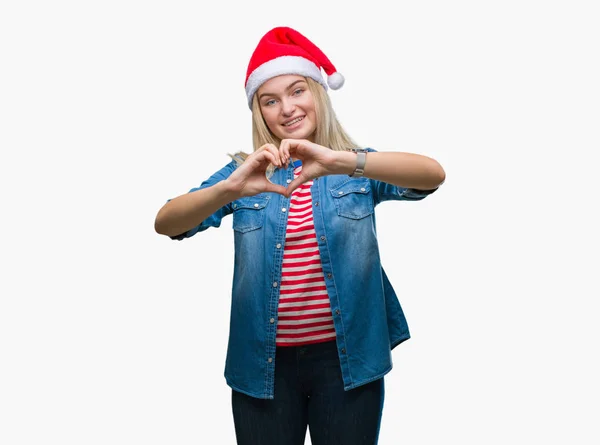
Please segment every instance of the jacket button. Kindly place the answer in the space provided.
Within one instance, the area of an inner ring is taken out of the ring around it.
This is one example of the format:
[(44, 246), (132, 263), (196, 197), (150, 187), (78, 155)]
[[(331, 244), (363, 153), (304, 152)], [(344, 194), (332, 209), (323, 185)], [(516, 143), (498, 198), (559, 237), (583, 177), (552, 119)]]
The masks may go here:
[(335, 312), (337, 315), (340, 315), (340, 310), (338, 309), (336, 309)]
[(325, 236), (321, 236), (320, 239), (323, 241), (325, 241), (326, 237), (325, 239)]
[(270, 320), (269, 320), (271, 324), (273, 324), (275, 320), (274, 318), (270, 318)]
[(286, 181), (288, 184), (292, 182), (292, 180), (291, 179), (287, 179)]
[(342, 348), (341, 351), (344, 355), (346, 352), (345, 348)]
[(282, 208), (281, 210), (282, 212), (286, 212), (287, 209), (286, 208)]
[(279, 249), (281, 248), (281, 244), (279, 243), (278, 242), (276, 246), (278, 250)]
[(328, 273), (327, 276), (327, 278), (332, 278), (332, 274), (330, 273)]
[(316, 201), (314, 205), (316, 206), (320, 205), (319, 204), (318, 200), (317, 203)]
[(258, 208), (259, 206), (258, 202), (257, 204), (256, 202), (254, 205), (255, 208)]
[(278, 283), (277, 282), (273, 282), (273, 287), (277, 287)]
[(271, 364), (273, 360), (270, 356), (268, 359), (269, 364), (270, 362)]

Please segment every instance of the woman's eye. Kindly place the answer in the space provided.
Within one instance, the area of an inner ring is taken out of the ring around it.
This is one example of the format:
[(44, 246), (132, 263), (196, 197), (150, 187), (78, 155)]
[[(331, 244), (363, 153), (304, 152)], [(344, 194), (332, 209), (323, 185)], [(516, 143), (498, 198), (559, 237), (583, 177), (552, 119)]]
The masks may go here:
[(301, 89), (298, 89), (294, 91), (294, 95), (298, 95), (302, 93), (303, 91), (303, 89), (299, 88)]
[(268, 100), (267, 103), (266, 101), (264, 105), (267, 106), (273, 105), (275, 102), (275, 100), (274, 99), (270, 99), (272, 100)]

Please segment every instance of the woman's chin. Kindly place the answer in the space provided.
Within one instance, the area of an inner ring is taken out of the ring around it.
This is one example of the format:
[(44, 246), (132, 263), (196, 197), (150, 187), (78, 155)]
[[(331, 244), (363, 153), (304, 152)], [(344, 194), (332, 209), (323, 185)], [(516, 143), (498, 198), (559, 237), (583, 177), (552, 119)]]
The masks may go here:
[(303, 128), (298, 128), (298, 129), (282, 131), (280, 135), (279, 135), (281, 139), (305, 139), (310, 140), (314, 132), (308, 131)]

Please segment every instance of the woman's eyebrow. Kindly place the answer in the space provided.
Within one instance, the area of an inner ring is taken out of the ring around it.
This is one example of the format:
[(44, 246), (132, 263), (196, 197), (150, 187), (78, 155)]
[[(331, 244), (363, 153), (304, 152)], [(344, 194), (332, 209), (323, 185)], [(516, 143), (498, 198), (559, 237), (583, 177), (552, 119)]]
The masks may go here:
[[(305, 81), (302, 79), (298, 79), (286, 87), (286, 91), (289, 91), (292, 87), (298, 83), (303, 82)], [(266, 92), (259, 95), (259, 100), (264, 96), (274, 96), (277, 94)]]
[(297, 83), (304, 82), (304, 80), (300, 79), (299, 79), (295, 81), (290, 84), (286, 89), (286, 90), (290, 90), (293, 86), (297, 84)]

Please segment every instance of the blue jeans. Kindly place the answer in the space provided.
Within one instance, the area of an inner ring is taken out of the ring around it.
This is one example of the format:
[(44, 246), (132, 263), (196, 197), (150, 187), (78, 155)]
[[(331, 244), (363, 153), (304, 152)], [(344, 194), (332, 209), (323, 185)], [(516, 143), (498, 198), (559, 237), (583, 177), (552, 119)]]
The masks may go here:
[(276, 349), (275, 392), (273, 400), (255, 398), (234, 390), (232, 392), (232, 407), (237, 441), (238, 445), (304, 445), (308, 425), (312, 445), (376, 445), (379, 432), (384, 396), (384, 383), (382, 378), (348, 391), (344, 391), (337, 349), (335, 340), (324, 343), (294, 347), (281, 347)]

